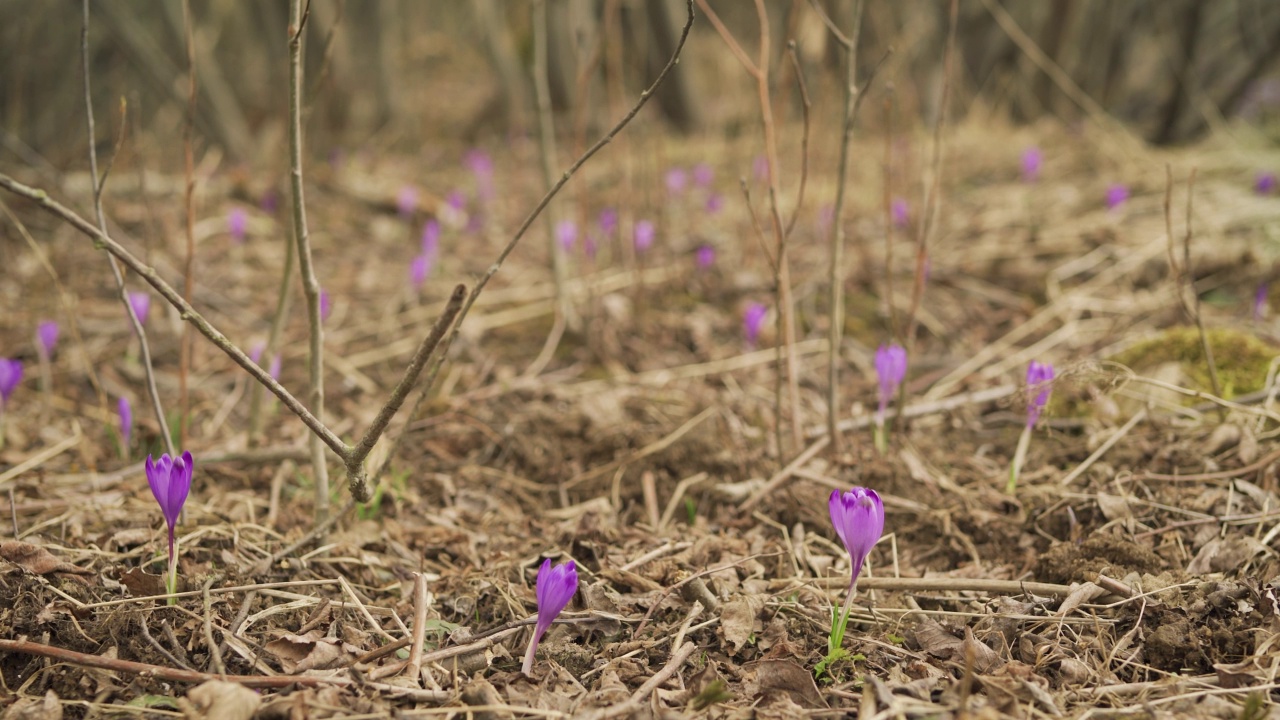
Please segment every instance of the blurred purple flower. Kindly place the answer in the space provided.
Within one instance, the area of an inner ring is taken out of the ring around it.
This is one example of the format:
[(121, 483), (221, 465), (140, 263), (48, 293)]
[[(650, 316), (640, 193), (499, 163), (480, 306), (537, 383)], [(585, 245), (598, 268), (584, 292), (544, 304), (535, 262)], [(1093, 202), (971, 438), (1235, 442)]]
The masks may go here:
[(615, 208), (607, 207), (601, 210), (598, 217), (598, 224), (601, 231), (606, 237), (612, 235), (617, 229), (619, 222), (619, 216), (618, 212)]
[(397, 212), (402, 219), (409, 220), (413, 217), (417, 209), (418, 203), (418, 193), (416, 188), (410, 185), (404, 185), (398, 190), (395, 203), (396, 203)]
[(141, 324), (145, 325), (147, 321), (151, 304), (151, 299), (148, 293), (141, 291), (137, 291), (128, 293), (129, 302), (135, 315)]
[(280, 378), (282, 357), (280, 353), (275, 353), (272, 358), (268, 368), (268, 373), (270, 377), (278, 382)]
[(769, 161), (765, 155), (757, 155), (753, 161), (753, 176), (758, 181), (763, 182), (768, 179), (769, 169)]
[(716, 257), (716, 252), (714, 247), (709, 244), (701, 244), (696, 251), (696, 263), (698, 268), (704, 271), (708, 270), (714, 265)]
[(1054, 367), (1050, 364), (1033, 361), (1029, 364), (1026, 376), (1027, 391), (1029, 398), (1027, 409), (1027, 419), (1026, 424), (1028, 428), (1033, 427), (1037, 422), (1049, 399), (1052, 389), (1052, 382), (1055, 377)]
[(1129, 199), (1129, 190), (1127, 186), (1122, 184), (1114, 184), (1109, 186), (1106, 192), (1105, 199), (1106, 205), (1109, 210), (1115, 210)]
[(709, 188), (712, 184), (714, 180), (714, 169), (706, 162), (695, 165), (692, 171), (693, 180), (696, 186), (703, 188)]
[(829, 498), (829, 510), (834, 529), (850, 556), (851, 562), (850, 593), (852, 593), (867, 557), (883, 533), (884, 521), (884, 512), (882, 500), (874, 490), (861, 487), (854, 487), (847, 491), (833, 490)]
[(439, 222), (435, 219), (430, 219), (424, 225), (421, 240), (421, 249), (422, 255), (432, 258), (437, 256), (441, 231)]
[(248, 218), (246, 211), (240, 207), (234, 207), (228, 212), (227, 219), (227, 226), (228, 232), (233, 240), (238, 244), (244, 242), (247, 230)]
[(768, 307), (760, 303), (751, 303), (745, 308), (743, 320), (744, 334), (748, 347), (754, 347), (759, 338), (763, 324), (768, 312)]
[(907, 356), (904, 348), (896, 344), (880, 345), (874, 356), (874, 366), (878, 377), (879, 387), (879, 401), (876, 420), (878, 426), (883, 427), (887, 408), (905, 377), (907, 369)]
[(265, 351), (266, 345), (264, 341), (256, 341), (249, 348), (248, 356), (255, 364), (259, 364), (263, 353)]
[(555, 229), (556, 239), (563, 251), (567, 253), (572, 250), (577, 240), (578, 232), (578, 228), (576, 224), (573, 220), (566, 219), (558, 222)]
[(487, 201), (492, 199), (495, 194), (493, 179), (494, 179), (493, 164), (491, 157), (483, 150), (477, 148), (470, 151), (466, 154), (464, 161), (475, 177), (477, 188), (477, 194), (480, 199)]
[(634, 230), (634, 244), (635, 250), (639, 253), (643, 253), (650, 249), (655, 239), (656, 231), (654, 224), (648, 220), (641, 220), (636, 223)]
[(118, 403), (117, 407), (119, 420), (121, 440), (126, 456), (131, 443), (131, 438), (133, 427), (133, 417), (131, 404), (127, 397), (122, 395), (118, 399)]
[(23, 362), (18, 359), (0, 358), (0, 409), (7, 405), (10, 398), (22, 379), (23, 375)]
[(540, 567), (536, 582), (536, 594), (538, 609), (536, 625), (525, 655), (521, 672), (530, 676), (538, 644), (546, 631), (571, 600), (577, 591), (578, 581), (575, 564), (572, 560), (553, 567), (548, 557)]
[(1277, 177), (1275, 173), (1267, 171), (1258, 173), (1255, 182), (1255, 192), (1260, 195), (1267, 195), (1272, 193), (1275, 189), (1277, 185)]
[(905, 198), (895, 197), (891, 203), (891, 217), (892, 223), (895, 227), (900, 229), (908, 227), (910, 218), (909, 204)]
[(668, 170), (665, 176), (665, 183), (669, 194), (677, 196), (683, 194), (688, 185), (688, 174), (686, 169), (675, 167)]
[(268, 188), (262, 195), (259, 202), (259, 206), (263, 212), (269, 215), (273, 215), (277, 212), (279, 204), (279, 195), (274, 188)]
[(817, 226), (818, 233), (820, 237), (826, 237), (832, 228), (834, 220), (834, 207), (830, 204), (824, 204), (818, 209)]
[(1268, 294), (1269, 288), (1268, 283), (1264, 281), (1259, 284), (1256, 290), (1253, 305), (1253, 317), (1256, 323), (1264, 319), (1268, 305)]
[(412, 288), (416, 292), (420, 292), (432, 268), (432, 257), (426, 254), (421, 254), (414, 257), (411, 262), (410, 271), (410, 279)]
[(713, 191), (707, 197), (705, 204), (705, 209), (708, 214), (713, 215), (718, 213), (723, 208), (724, 200), (722, 195)]
[(446, 202), (449, 207), (455, 211), (460, 212), (465, 212), (467, 205), (467, 200), (465, 194), (459, 190), (456, 189), (449, 192), (446, 197)]
[(319, 297), (319, 308), (321, 321), (327, 321), (332, 311), (332, 302), (328, 291), (321, 289)]
[(42, 321), (37, 328), (37, 349), (40, 356), (46, 361), (51, 358), (56, 347), (60, 332), (59, 326), (56, 321)]
[(1023, 153), (1021, 161), (1022, 175), (1023, 181), (1029, 183), (1035, 183), (1039, 178), (1043, 160), (1042, 151), (1037, 147), (1033, 146), (1026, 149)]

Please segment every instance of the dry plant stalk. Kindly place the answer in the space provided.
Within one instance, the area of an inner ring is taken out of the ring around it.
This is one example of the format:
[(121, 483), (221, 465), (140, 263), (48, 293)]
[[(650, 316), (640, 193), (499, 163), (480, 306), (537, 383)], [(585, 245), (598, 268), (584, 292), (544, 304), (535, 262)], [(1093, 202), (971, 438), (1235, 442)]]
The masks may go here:
[[(189, 303), (194, 296), (195, 224), (194, 190), (195, 186), (193, 140), (197, 99), (197, 84), (194, 34), (189, 0), (183, 0), (182, 6), (188, 77), (188, 94), (183, 127), (184, 162), (184, 193), (186, 252), (184, 267), (184, 297)], [(188, 420), (190, 410), (188, 384), (193, 340), (189, 326), (184, 324), (179, 345), (179, 401), (180, 411), (178, 421), (179, 446), (185, 446)]]
[[(777, 312), (778, 342), (786, 349), (786, 370), (791, 411), (791, 425), (792, 445), (798, 451), (804, 443), (801, 422), (798, 377), (798, 358), (795, 352), (795, 322), (791, 291), (790, 271), (787, 256), (787, 233), (784, 228), (778, 204), (779, 189), (777, 173), (778, 163), (776, 128), (772, 112), (768, 71), (770, 52), (770, 28), (763, 0), (756, 0), (755, 5), (760, 30), (758, 60), (753, 62), (705, 0), (696, 1), (739, 62), (755, 81), (763, 128), (768, 169), (769, 206), (773, 232), (776, 244), (773, 259), (777, 300)], [(781, 408), (778, 402), (776, 423), (781, 424)], [(779, 442), (778, 452), (780, 460), (785, 454)], [(784, 372), (779, 362), (778, 373)]]
[[(1169, 251), (1170, 268), (1175, 281), (1175, 291), (1185, 314), (1197, 327), (1199, 338), (1205, 358), (1214, 395), (1219, 398), (1224, 397), (1211, 345), (1208, 339), (1202, 316), (1200, 298), (1196, 289), (1191, 267), (1190, 249), (1193, 236), (1193, 200), (1196, 172), (1193, 167), (1188, 179), (1185, 234), (1182, 248), (1183, 260), (1180, 268), (1177, 262), (1171, 215), (1171, 208), (1173, 181), (1171, 167), (1166, 163), (1166, 190), (1164, 200), (1164, 210)], [(1220, 418), (1225, 421), (1226, 410), (1219, 406), (1218, 411)]]
[[(546, 188), (550, 190), (555, 185), (555, 168), (557, 149), (548, 76), (547, 39), (548, 2), (540, 0), (533, 7), (533, 26), (534, 54), (532, 75), (534, 80), (541, 161)], [(556, 322), (542, 354), (549, 356), (554, 350), (566, 325), (576, 326), (566, 288), (567, 276), (566, 258), (556, 239), (557, 212), (548, 212), (546, 218), (547, 249), (551, 260), (555, 292)]]
[[(308, 13), (303, 13), (302, 0), (291, 0), (289, 23), (289, 125), (290, 181), (292, 192), (292, 214), (294, 238), (304, 292), (308, 304), (310, 408), (317, 421), (323, 424), (324, 408), (323, 355), (323, 327), (320, 309), (320, 289), (314, 268), (306, 217), (302, 163), (302, 132), (301, 123), (303, 34)], [(311, 462), (315, 485), (315, 513), (318, 521), (324, 519), (329, 511), (329, 482), (323, 442), (317, 435), (310, 438)]]
[[(105, 215), (102, 206), (102, 196), (106, 180), (119, 147), (123, 141), (125, 125), (122, 118), (121, 128), (115, 151), (103, 174), (99, 177), (96, 148), (96, 135), (91, 93), (88, 42), (90, 8), (88, 0), (82, 2), (83, 18), (81, 45), (85, 107), (88, 136), (88, 149), (93, 192), (94, 209), (97, 222), (96, 229), (81, 219), (83, 224), (105, 237), (106, 233)], [(176, 453), (156, 384), (149, 346), (145, 332), (128, 298), (123, 275), (116, 258), (109, 254), (108, 259), (116, 286), (118, 296), (125, 309), (135, 335), (139, 339), (140, 356), (146, 380), (148, 394), (166, 450), (171, 456)]]

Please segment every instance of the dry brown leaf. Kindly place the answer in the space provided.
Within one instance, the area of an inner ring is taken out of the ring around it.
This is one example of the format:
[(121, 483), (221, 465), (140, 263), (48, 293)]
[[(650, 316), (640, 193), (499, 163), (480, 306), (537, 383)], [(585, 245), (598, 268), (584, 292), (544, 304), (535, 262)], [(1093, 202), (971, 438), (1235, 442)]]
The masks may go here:
[(1252, 536), (1234, 535), (1226, 538), (1218, 538), (1206, 543), (1188, 565), (1187, 573), (1197, 575), (1219, 572), (1226, 572), (1239, 567), (1254, 556), (1268, 551), (1267, 546)]
[(1081, 583), (1073, 586), (1070, 592), (1060, 605), (1057, 614), (1061, 616), (1066, 616), (1083, 604), (1107, 594), (1108, 591), (1092, 582)]
[(984, 643), (977, 640), (974, 635), (971, 628), (965, 627), (965, 638), (962, 642), (960, 650), (967, 664), (969, 658), (972, 658), (973, 667), (976, 672), (983, 674), (993, 672), (1003, 666), (1006, 662), (997, 653)]
[(946, 659), (957, 657), (963, 642), (952, 635), (942, 626), (932, 619), (926, 617), (921, 619), (914, 631), (916, 640), (923, 651), (938, 658)]
[(94, 574), (92, 570), (84, 569), (60, 560), (43, 548), (39, 546), (19, 541), (0, 542), (0, 558), (17, 565), (28, 572), (39, 575), (45, 575), (55, 573), (68, 573), (82, 575)]
[(236, 683), (212, 680), (191, 689), (182, 703), (184, 717), (193, 720), (205, 719), (214, 720), (249, 720), (257, 710), (262, 701), (259, 693)]
[(0, 720), (62, 720), (63, 716), (62, 706), (57, 695), (53, 690), (49, 690), (42, 698), (23, 698), (18, 700), (0, 715)]
[(748, 595), (733, 599), (721, 605), (721, 630), (726, 641), (732, 644), (732, 654), (737, 654), (748, 641), (756, 630), (758, 615), (763, 606), (763, 598), (753, 595)]
[(776, 659), (774, 660), (762, 660), (754, 664), (760, 693), (767, 695), (775, 691), (780, 691), (805, 708), (829, 707), (816, 686), (813, 676), (806, 668), (791, 660)]
[(140, 568), (133, 568), (121, 574), (120, 581), (134, 597), (144, 597), (162, 595), (167, 593), (164, 576), (148, 574)]

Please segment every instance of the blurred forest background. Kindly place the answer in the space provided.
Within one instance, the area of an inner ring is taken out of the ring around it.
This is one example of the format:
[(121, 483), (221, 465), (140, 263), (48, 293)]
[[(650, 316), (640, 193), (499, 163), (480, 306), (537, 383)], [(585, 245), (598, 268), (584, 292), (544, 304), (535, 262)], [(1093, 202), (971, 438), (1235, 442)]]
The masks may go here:
[[(1186, 143), (1235, 115), (1262, 124), (1280, 108), (1280, 3), (1268, 0), (966, 0), (961, 3), (954, 110), (961, 117), (979, 103), (1020, 123), (1051, 115), (1068, 124), (1103, 109), (1155, 144)], [(529, 135), (533, 124), (531, 2), (496, 0), (315, 0), (308, 25), (309, 138), (313, 154), (338, 146), (406, 151), (443, 136), (454, 142)], [(205, 148), (218, 148), (234, 163), (284, 165), (287, 59), (285, 2), (193, 1), (198, 79), (198, 134)], [(0, 0), (0, 117), (3, 123), (3, 162), (64, 167), (84, 163), (79, 8), (74, 3)], [(679, 0), (550, 0), (551, 88), (564, 128), (597, 129), (618, 116), (668, 57), (684, 15)], [(90, 41), (96, 106), (112, 112), (103, 119), (113, 129), (120, 97), (129, 100), (131, 132), (161, 140), (180, 137), (188, 87), (181, 0), (97, 1)], [(940, 82), (948, 3), (938, 0), (867, 1), (858, 64), (863, 77), (883, 58), (877, 81), (894, 89), (895, 116), (907, 124), (932, 118)], [(657, 108), (673, 131), (739, 133), (758, 126), (748, 80), (704, 18)], [(839, 107), (840, 52), (807, 1), (769, 0), (776, 66), (783, 69), (787, 39), (795, 38), (816, 103)], [(719, 0), (712, 5), (749, 48), (757, 30), (753, 6), (740, 0)], [(772, 73), (779, 110), (794, 118), (800, 107), (791, 72)], [(851, 0), (820, 0), (839, 27), (850, 27)], [(180, 154), (158, 145), (146, 150), (163, 170), (180, 165)], [(860, 123), (873, 129), (887, 114), (864, 111)]]

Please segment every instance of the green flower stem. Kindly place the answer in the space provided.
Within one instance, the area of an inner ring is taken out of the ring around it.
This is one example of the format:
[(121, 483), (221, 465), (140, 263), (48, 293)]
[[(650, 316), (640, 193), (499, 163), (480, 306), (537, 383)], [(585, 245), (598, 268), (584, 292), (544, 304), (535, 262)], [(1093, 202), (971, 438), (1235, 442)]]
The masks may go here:
[(887, 452), (887, 433), (882, 422), (875, 423), (873, 434), (875, 448), (880, 455), (885, 455)]

